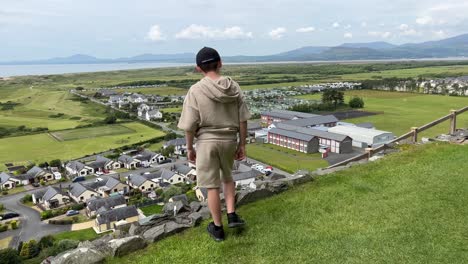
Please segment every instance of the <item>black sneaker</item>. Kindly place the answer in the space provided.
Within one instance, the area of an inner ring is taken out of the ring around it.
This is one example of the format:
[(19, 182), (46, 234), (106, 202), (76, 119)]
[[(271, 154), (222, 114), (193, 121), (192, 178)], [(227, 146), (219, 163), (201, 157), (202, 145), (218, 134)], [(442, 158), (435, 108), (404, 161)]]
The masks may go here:
[(239, 227), (245, 225), (245, 221), (244, 220), (240, 218), (240, 216), (235, 213), (229, 213), (228, 215), (227, 213), (228, 223), (228, 227), (231, 228)]
[(208, 226), (207, 225), (207, 230), (210, 235), (215, 241), (219, 242), (224, 240), (225, 236), (223, 227), (218, 227), (213, 223), (215, 222), (210, 222)]

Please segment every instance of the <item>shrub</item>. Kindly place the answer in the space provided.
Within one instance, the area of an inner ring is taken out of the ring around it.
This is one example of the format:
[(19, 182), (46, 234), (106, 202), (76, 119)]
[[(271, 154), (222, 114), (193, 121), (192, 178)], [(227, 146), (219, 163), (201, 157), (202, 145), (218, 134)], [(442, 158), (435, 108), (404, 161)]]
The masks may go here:
[(0, 225), (0, 232), (4, 232), (8, 230), (8, 226), (6, 225)]
[(2, 191), (2, 195), (8, 195), (8, 191), (4, 190)]
[(13, 229), (17, 229), (18, 227), (18, 222), (16, 221), (12, 221), (11, 224), (11, 228)]
[(65, 251), (76, 248), (78, 246), (79, 242), (79, 241), (67, 239), (65, 239), (55, 243), (54, 246), (49, 249), (47, 253), (48, 253), (49, 256), (55, 256)]
[(40, 183), (43, 187), (46, 183), (42, 178), (40, 181)]
[(349, 102), (349, 106), (352, 108), (363, 108), (364, 106), (364, 102), (362, 98), (358, 97), (353, 97)]
[(172, 197), (176, 195), (182, 194), (183, 193), (182, 188), (174, 186), (171, 186), (170, 188), (165, 191), (162, 195), (162, 198), (166, 201), (167, 201)]
[(39, 252), (39, 247), (36, 241), (35, 240), (31, 240), (28, 242), (24, 243), (20, 253), (20, 256), (24, 258), (29, 259), (34, 257), (38, 255), (40, 251)]
[(72, 219), (73, 224), (74, 223), (78, 223), (80, 219), (78, 216), (73, 216)]
[(0, 263), (5, 264), (22, 264), (23, 262), (23, 261), (18, 254), (18, 251), (14, 249), (8, 248), (6, 249), (0, 250)]
[(67, 219), (63, 219), (59, 220), (49, 220), (48, 223), (52, 225), (69, 225), (73, 224), (73, 220)]
[(33, 201), (32, 196), (31, 194), (27, 194), (22, 197), (24, 198), (21, 198), (21, 202), (24, 203), (31, 202)]
[(48, 235), (41, 238), (38, 243), (39, 248), (42, 250), (46, 248), (52, 247), (54, 245), (55, 239), (53, 236), (49, 235)]
[(80, 204), (75, 204), (71, 206), (71, 209), (74, 210), (79, 211), (83, 209), (84, 209), (84, 204), (78, 203)]
[(2, 204), (0, 204), (0, 211), (1, 213), (4, 209), (4, 205)]

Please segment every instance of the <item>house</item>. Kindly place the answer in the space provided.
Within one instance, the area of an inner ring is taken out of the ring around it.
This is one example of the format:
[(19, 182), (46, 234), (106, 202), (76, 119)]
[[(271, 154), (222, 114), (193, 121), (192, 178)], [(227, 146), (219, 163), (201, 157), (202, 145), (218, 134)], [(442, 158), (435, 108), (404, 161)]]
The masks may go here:
[(318, 116), (307, 118), (296, 119), (284, 121), (279, 123), (274, 123), (269, 126), (269, 128), (277, 127), (278, 128), (284, 128), (281, 126), (285, 126), (285, 125), (289, 126), (304, 127), (309, 128), (318, 126), (331, 127), (336, 126), (337, 122), (339, 121), (335, 116), (331, 115), (325, 115), (323, 116)]
[(121, 163), (117, 162), (115, 162), (112, 160), (100, 155), (97, 155), (95, 160), (91, 162), (86, 164), (87, 167), (92, 168), (94, 173), (99, 172), (105, 172), (113, 169), (117, 169), (121, 167)]
[(134, 206), (124, 206), (126, 207), (121, 207), (98, 213), (95, 222), (95, 226), (94, 228), (97, 233), (100, 233), (108, 231), (115, 230), (118, 226), (135, 222), (139, 220), (139, 214), (137, 208)]
[(129, 186), (112, 177), (108, 177), (106, 180), (88, 183), (83, 185), (89, 189), (92, 190), (97, 193), (100, 197), (106, 197), (119, 194), (123, 195), (127, 194), (129, 190)]
[(144, 176), (148, 176), (146, 175), (133, 175), (128, 177), (127, 183), (130, 187), (134, 189), (138, 189), (143, 192), (153, 191), (155, 188), (159, 186), (157, 182), (152, 180), (153, 179), (157, 177), (153, 176), (149, 176), (151, 177), (155, 177), (151, 179)]
[(141, 116), (139, 115), (142, 118), (148, 121), (150, 121), (156, 119), (162, 119), (163, 117), (163, 116), (162, 112), (158, 109), (153, 109), (149, 110), (144, 110), (141, 112)]
[(285, 110), (271, 110), (273, 111), (263, 112), (261, 114), (261, 121), (262, 123), (267, 125), (268, 126), (275, 122), (279, 122), (298, 119), (309, 118), (319, 116), (319, 115), (312, 114), (293, 111)]
[(185, 177), (173, 171), (172, 171), (165, 169), (160, 170), (162, 181), (165, 182), (172, 184), (184, 183), (185, 179)]
[(103, 198), (97, 197), (89, 200), (86, 207), (86, 214), (90, 217), (96, 216), (98, 212), (102, 212), (111, 210), (117, 208), (125, 207), (126, 205), (126, 201), (123, 195), (115, 195), (115, 196), (111, 196)]
[(143, 95), (136, 93), (134, 93), (127, 97), (128, 101), (131, 103), (144, 103), (148, 102), (148, 99)]
[(49, 186), (44, 192), (44, 190), (33, 193), (33, 202), (36, 204), (40, 203), (41, 204), (42, 204), (44, 208), (49, 209), (47, 210), (52, 209), (60, 207), (70, 202), (70, 197), (65, 194), (61, 189), (57, 187)]
[(37, 166), (34, 166), (24, 174), (19, 175), (14, 178), (16, 178), (21, 181), (21, 184), (26, 185), (31, 183), (40, 182), (41, 180), (48, 181), (52, 180), (54, 179), (54, 175), (52, 173), (45, 170)]
[(236, 185), (236, 187), (248, 187), (252, 189), (256, 189), (256, 185), (254, 183), (256, 178), (259, 176), (263, 175), (263, 173), (248, 166), (244, 163), (236, 161), (233, 169), (232, 176), (234, 181)]
[(171, 168), (171, 170), (180, 175), (181, 175), (187, 179), (188, 179), (193, 182), (197, 181), (196, 180), (196, 169), (191, 167), (184, 164), (174, 164)]
[(71, 161), (67, 163), (65, 167), (66, 170), (69, 175), (82, 176), (86, 176), (90, 174), (94, 173), (94, 172), (93, 168), (90, 167), (79, 161)]
[(124, 104), (127, 100), (125, 96), (121, 95), (113, 95), (109, 97), (108, 103), (111, 104)]
[(165, 160), (166, 158), (162, 155), (146, 149), (134, 156), (132, 157), (135, 159), (139, 161), (140, 161), (141, 165), (147, 167), (151, 164), (155, 163), (159, 163)]
[(142, 117), (144, 116), (143, 112), (146, 111), (152, 110), (151, 109), (151, 107), (146, 104), (140, 104), (137, 109), (138, 117)]
[(207, 201), (208, 194), (207, 193), (207, 188), (201, 187), (203, 188), (196, 187), (195, 192), (196, 196), (200, 202), (204, 202)]
[(334, 133), (348, 136), (348, 137), (352, 138), (353, 142), (353, 146), (362, 148), (373, 147), (379, 146), (387, 143), (394, 139), (394, 134), (390, 132), (373, 129), (371, 129), (355, 126), (338, 126), (327, 129), (328, 131)]
[(6, 190), (11, 189), (16, 187), (17, 183), (17, 182), (13, 180), (11, 175), (7, 173), (3, 172), (1, 172), (0, 175), (0, 189), (2, 190)]
[(124, 168), (129, 169), (134, 169), (140, 166), (141, 164), (141, 162), (128, 155), (124, 155), (126, 154), (122, 155), (118, 158), (118, 162), (120, 162)]
[(80, 183), (74, 183), (70, 185), (69, 190), (69, 194), (70, 198), (74, 200), (77, 203), (86, 203), (93, 197), (95, 197), (99, 195), (96, 191), (85, 185)]
[(180, 155), (184, 155), (185, 154), (187, 150), (186, 139), (184, 138), (175, 138), (177, 139), (170, 140), (166, 142), (163, 146), (164, 149), (170, 146), (174, 146), (174, 154)]
[(262, 130), (262, 127), (260, 123), (256, 122), (249, 121), (247, 124), (247, 130), (249, 135), (254, 136), (257, 130), (258, 131)]

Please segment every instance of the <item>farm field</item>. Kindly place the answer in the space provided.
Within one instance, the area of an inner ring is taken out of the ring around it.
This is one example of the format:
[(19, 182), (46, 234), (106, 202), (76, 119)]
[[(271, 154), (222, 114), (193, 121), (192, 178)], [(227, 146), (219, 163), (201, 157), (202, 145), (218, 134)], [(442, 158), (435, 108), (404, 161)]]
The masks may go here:
[(108, 260), (112, 264), (138, 263), (142, 264), (159, 263), (205, 263), (207, 259), (214, 263), (464, 263), (468, 258), (466, 247), (466, 223), (468, 219), (468, 193), (466, 173), (468, 169), (468, 146), (435, 143), (409, 149), (369, 164), (357, 166), (343, 171), (318, 178), (314, 181), (293, 188), (281, 194), (240, 207), (237, 212), (248, 222), (243, 232), (226, 228), (226, 239), (223, 243), (214, 242), (206, 232), (207, 220), (200, 226), (154, 243), (142, 250), (125, 257)]
[[(411, 127), (422, 125), (448, 114), (451, 109), (458, 109), (468, 105), (468, 97), (458, 97), (435, 95), (428, 95), (413, 93), (390, 92), (373, 90), (354, 90), (345, 92), (345, 102), (354, 96), (363, 97), (365, 104), (364, 110), (367, 111), (383, 112), (383, 114), (346, 120), (353, 123), (368, 122), (372, 122), (379, 129), (394, 132), (397, 136), (410, 131)], [(435, 136), (435, 135), (448, 132), (449, 126), (447, 121), (421, 134), (423, 136)], [(468, 114), (462, 114), (457, 119), (458, 127), (468, 127)], [(299, 96), (299, 98), (308, 99), (320, 99), (322, 94), (310, 94), (312, 95)]]
[(165, 96), (176, 95), (178, 96), (187, 94), (188, 89), (173, 87), (149, 87), (147, 88), (139, 88), (119, 89), (115, 89), (116, 92), (121, 93), (129, 92), (133, 93), (150, 94), (156, 94), (161, 96)]
[(181, 113), (182, 109), (182, 107), (176, 107), (172, 108), (164, 108), (160, 109), (161, 111), (169, 113)]
[[(59, 142), (47, 133), (16, 137), (13, 137), (0, 139), (0, 171), (6, 162), (23, 163), (30, 161), (37, 162), (49, 161), (58, 158), (64, 160), (80, 157), (84, 155), (95, 153), (122, 146), (136, 143), (160, 136), (164, 135), (164, 132), (151, 128), (139, 123), (134, 122), (119, 125), (124, 127), (129, 131), (134, 131), (133, 133), (106, 135), (101, 136), (95, 133), (101, 129), (108, 130), (106, 126), (94, 128), (95, 138), (84, 138)], [(82, 130), (78, 128), (79, 132), (78, 135), (82, 134)]]
[(319, 168), (328, 167), (328, 162), (322, 159), (320, 153), (306, 154), (269, 144), (253, 143), (255, 144), (247, 144), (247, 154), (248, 158), (254, 159), (269, 165), (273, 165), (278, 168), (285, 171), (292, 173), (296, 172), (298, 170), (303, 169), (313, 171)]
[(124, 125), (112, 125), (97, 127), (83, 128), (68, 130), (58, 131), (50, 133), (53, 137), (60, 141), (66, 141), (98, 137), (104, 136), (119, 135), (124, 134), (135, 133), (136, 131)]

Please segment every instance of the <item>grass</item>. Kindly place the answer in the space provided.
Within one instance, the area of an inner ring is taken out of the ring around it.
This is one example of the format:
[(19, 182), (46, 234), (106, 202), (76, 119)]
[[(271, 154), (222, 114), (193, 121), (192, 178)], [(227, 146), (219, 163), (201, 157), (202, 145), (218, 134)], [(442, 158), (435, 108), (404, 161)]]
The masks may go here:
[(3, 249), (4, 249), (8, 248), (10, 243), (13, 238), (12, 236), (8, 237), (7, 237), (3, 239), (0, 239), (0, 250)]
[(164, 144), (164, 142), (157, 142), (159, 143), (150, 144), (146, 146), (146, 148), (151, 150), (155, 152), (159, 152), (163, 146)]
[(125, 145), (136, 143), (164, 135), (164, 132), (149, 127), (137, 122), (133, 122), (120, 125), (136, 132), (130, 134), (110, 135), (97, 135), (93, 138), (87, 138), (60, 142), (53, 138), (47, 133), (17, 137), (6, 138), (0, 139), (0, 169), (2, 169), (3, 164), (9, 162), (17, 163), (29, 161), (38, 162), (49, 161), (53, 159), (59, 159), (66, 160), (74, 158), (78, 158), (88, 154), (96, 153)]
[(81, 139), (115, 135), (128, 134), (135, 133), (136, 131), (125, 126), (121, 125), (107, 125), (109, 126), (93, 127), (59, 131), (51, 133), (53, 136), (61, 141), (67, 141)]
[(269, 144), (263, 144), (258, 143), (254, 144), (247, 144), (247, 157), (257, 160), (266, 164), (272, 165), (282, 170), (292, 173), (296, 172), (298, 170), (304, 169), (312, 171), (318, 168), (326, 167), (328, 166), (328, 162), (322, 159), (320, 153), (307, 154)]
[[(379, 129), (393, 132), (398, 135), (409, 132), (411, 127), (416, 126), (420, 126), (448, 114), (451, 109), (458, 109), (468, 105), (468, 97), (458, 97), (409, 93), (392, 92), (369, 90), (354, 90), (345, 92), (345, 98), (346, 102), (354, 96), (363, 97), (366, 106), (363, 110), (368, 111), (383, 112), (383, 114), (346, 120), (353, 123), (368, 122), (372, 122)], [(435, 136), (435, 135), (448, 132), (449, 126), (448, 122), (433, 128), (422, 134), (422, 136)], [(459, 115), (457, 122), (459, 127), (468, 127), (468, 114)], [(321, 94), (313, 94), (298, 97), (305, 99), (320, 99)]]
[(162, 112), (173, 113), (181, 113), (182, 109), (182, 107), (176, 107), (172, 108), (162, 108), (161, 110)]
[(145, 216), (149, 216), (154, 214), (158, 214), (162, 212), (163, 206), (161, 205), (156, 204), (152, 205), (139, 208), (144, 212)]
[[(26, 191), (24, 187), (25, 186), (20, 186), (18, 187), (17, 187), (7, 190), (9, 196), (10, 195), (18, 193), (24, 192)], [(1, 168), (1, 164), (0, 166)]]
[(169, 96), (174, 95), (178, 96), (182, 95), (186, 95), (188, 90), (183, 88), (172, 87), (166, 86), (168, 87), (158, 87), (138, 88), (118, 89), (115, 90), (116, 92), (121, 93), (129, 92), (134, 93), (148, 94), (150, 95)]
[(82, 241), (95, 239), (101, 236), (94, 231), (93, 228), (87, 228), (89, 229), (85, 229), (76, 231), (68, 231), (56, 234), (53, 236), (58, 240), (68, 239)]
[(276, 196), (247, 205), (238, 210), (248, 223), (246, 230), (240, 233), (231, 229), (227, 230), (227, 241), (220, 243), (214, 242), (205, 232), (207, 221), (201, 226), (150, 245), (143, 251), (139, 251), (123, 258), (112, 259), (108, 263), (204, 263), (208, 262), (215, 263), (285, 263), (464, 263), (468, 258), (466, 247), (468, 211), (468, 193), (466, 172), (468, 168), (468, 145), (460, 146), (445, 144), (431, 144), (389, 156), (382, 160), (325, 176)]

